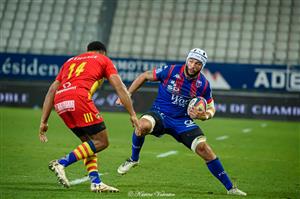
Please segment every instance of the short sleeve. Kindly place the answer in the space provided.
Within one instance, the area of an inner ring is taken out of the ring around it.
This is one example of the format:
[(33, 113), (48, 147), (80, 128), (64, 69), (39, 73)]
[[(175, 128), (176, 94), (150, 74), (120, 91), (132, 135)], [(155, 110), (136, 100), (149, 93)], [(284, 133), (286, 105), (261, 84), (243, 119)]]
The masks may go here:
[(213, 100), (211, 86), (210, 88), (210, 84), (206, 79), (206, 84), (208, 84), (204, 86), (206, 87), (202, 97), (204, 97), (206, 99), (207, 103), (211, 103), (209, 102)]
[(63, 65), (60, 70), (58, 74), (59, 75), (57, 75), (55, 80), (60, 81), (58, 82), (62, 82), (62, 76), (63, 66), (65, 65)]
[(162, 81), (167, 78), (168, 75), (170, 70), (171, 70), (171, 66), (167, 65), (163, 66), (162, 66), (154, 68), (153, 73), (154, 80), (157, 80)]

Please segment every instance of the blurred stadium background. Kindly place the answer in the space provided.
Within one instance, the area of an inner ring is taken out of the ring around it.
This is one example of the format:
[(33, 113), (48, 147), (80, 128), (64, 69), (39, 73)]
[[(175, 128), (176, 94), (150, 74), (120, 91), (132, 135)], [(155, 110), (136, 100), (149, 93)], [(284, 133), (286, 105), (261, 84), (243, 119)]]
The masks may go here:
[[(11, 165), (5, 162), (11, 159), (2, 152), (8, 150), (7, 154), (15, 154), (6, 141), (22, 144), (12, 137), (6, 137), (17, 125), (15, 117), (24, 125), (24, 132), (35, 131), (39, 122), (39, 113), (33, 112), (30, 116), (30, 109), (22, 110), (4, 107), (37, 108), (41, 106), (48, 87), (55, 77), (62, 63), (72, 56), (83, 52), (90, 41), (99, 40), (107, 44), (109, 57), (112, 58), (126, 84), (130, 84), (138, 74), (153, 67), (170, 63), (184, 63), (188, 50), (197, 47), (205, 49), (208, 54), (209, 60), (204, 72), (211, 83), (217, 109), (216, 120), (203, 126), (213, 131), (213, 125), (225, 126), (229, 123), (233, 129), (236, 123), (263, 127), (255, 136), (259, 139), (247, 140), (246, 145), (254, 151), (261, 151), (260, 145), (251, 146), (254, 140), (266, 144), (274, 134), (285, 141), (284, 155), (296, 158), (287, 158), (294, 167), (299, 169), (300, 101), (300, 0), (294, 0), (0, 0), (0, 87), (1, 172), (9, 173)], [(257, 198), (273, 198), (278, 197), (295, 198), (299, 191), (299, 171), (293, 174), (283, 175), (285, 170), (283, 166), (276, 170), (266, 166), (266, 170), (271, 172), (266, 183), (270, 186), (275, 180), (271, 177), (282, 174), (287, 184), (292, 183), (290, 188), (283, 186), (277, 191), (266, 186), (266, 194)], [(102, 111), (115, 112), (123, 111), (123, 109), (114, 105), (116, 94), (106, 82), (93, 98)], [(137, 111), (142, 112), (148, 109), (156, 95), (156, 84), (149, 83), (133, 97)], [(281, 147), (281, 143), (275, 143), (273, 149), (270, 143), (266, 149), (268, 157), (273, 157), (272, 151)], [(129, 146), (130, 134), (128, 134), (126, 142), (113, 137), (120, 147)], [(7, 198), (13, 198), (13, 181), (10, 189), (4, 188)], [(265, 186), (258, 183), (256, 189), (252, 188), (254, 192)], [(119, 161), (107, 158), (118, 167)], [(22, 139), (33, 142), (28, 136), (23, 135)], [(240, 168), (241, 160), (231, 168)], [(245, 138), (237, 137), (231, 145)], [(122, 116), (107, 113), (109, 118)], [(113, 132), (118, 124), (110, 124)], [(273, 128), (268, 132), (264, 127), (269, 125)], [(61, 123), (54, 123), (66, 132)], [(246, 118), (255, 120), (239, 120), (234, 118)], [(245, 147), (247, 154), (255, 156)], [(46, 173), (37, 173), (43, 176), (50, 175)], [(287, 131), (286, 138), (280, 136)], [(255, 172), (250, 174), (254, 177), (258, 177)], [(281, 164), (286, 159), (281, 156)], [(29, 115), (26, 121), (21, 118)], [(258, 125), (253, 121), (264, 122)], [(143, 189), (151, 191), (146, 185)], [(39, 146), (38, 150), (47, 150)], [(280, 123), (272, 123), (273, 119)], [(20, 157), (15, 158), (27, 162)], [(127, 182), (121, 181), (125, 187)], [(253, 169), (258, 161), (253, 163)], [(37, 165), (40, 159), (36, 158)], [(50, 184), (54, 179), (49, 179)], [(132, 186), (125, 189), (131, 190)], [(220, 148), (226, 150), (226, 146)], [(215, 198), (223, 198), (222, 195)]]

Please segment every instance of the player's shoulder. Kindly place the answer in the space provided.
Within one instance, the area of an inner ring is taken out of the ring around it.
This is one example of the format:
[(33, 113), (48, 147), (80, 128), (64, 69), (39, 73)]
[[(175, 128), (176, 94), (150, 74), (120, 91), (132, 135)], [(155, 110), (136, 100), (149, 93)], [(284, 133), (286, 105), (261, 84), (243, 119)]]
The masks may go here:
[(201, 76), (201, 80), (202, 82), (210, 84), (209, 80), (207, 78), (203, 72), (201, 70), (200, 74)]
[(171, 70), (175, 69), (179, 69), (183, 66), (179, 64), (167, 64), (169, 65), (164, 65), (160, 67), (160, 68), (164, 70), (168, 70), (173, 69)]
[(174, 65), (170, 65), (175, 67), (177, 68), (180, 68), (184, 66), (186, 64), (172, 64)]
[(105, 55), (99, 53), (97, 54), (98, 60), (99, 60), (103, 62), (108, 63), (109, 61), (109, 63), (113, 61), (108, 57)]
[(201, 79), (206, 80), (207, 80), (207, 78), (203, 72), (203, 69), (200, 73), (201, 77)]

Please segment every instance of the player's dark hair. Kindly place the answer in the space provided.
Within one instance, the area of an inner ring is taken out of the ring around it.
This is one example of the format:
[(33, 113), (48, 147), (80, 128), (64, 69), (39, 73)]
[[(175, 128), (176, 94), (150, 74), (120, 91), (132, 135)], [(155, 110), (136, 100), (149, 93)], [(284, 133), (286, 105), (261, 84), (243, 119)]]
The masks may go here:
[(87, 51), (104, 51), (106, 53), (107, 51), (105, 45), (99, 41), (94, 41), (90, 43), (89, 43), (87, 47)]

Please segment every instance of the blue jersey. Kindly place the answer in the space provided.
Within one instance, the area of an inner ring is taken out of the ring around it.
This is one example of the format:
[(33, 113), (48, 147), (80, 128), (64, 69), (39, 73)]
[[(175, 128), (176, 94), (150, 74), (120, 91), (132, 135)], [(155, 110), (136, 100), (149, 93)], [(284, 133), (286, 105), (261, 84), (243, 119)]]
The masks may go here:
[(212, 94), (209, 82), (203, 74), (199, 73), (197, 77), (193, 79), (186, 78), (184, 73), (185, 65), (169, 65), (153, 69), (153, 75), (156, 80), (160, 81), (160, 83), (157, 97), (153, 104), (152, 109), (157, 110), (162, 113), (172, 118), (184, 118), (189, 117), (187, 113), (187, 108), (188, 104), (192, 98), (200, 96), (204, 97), (208, 103), (212, 101)]

